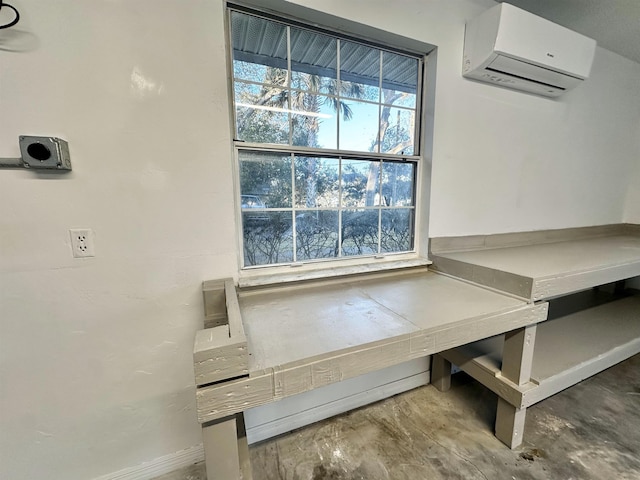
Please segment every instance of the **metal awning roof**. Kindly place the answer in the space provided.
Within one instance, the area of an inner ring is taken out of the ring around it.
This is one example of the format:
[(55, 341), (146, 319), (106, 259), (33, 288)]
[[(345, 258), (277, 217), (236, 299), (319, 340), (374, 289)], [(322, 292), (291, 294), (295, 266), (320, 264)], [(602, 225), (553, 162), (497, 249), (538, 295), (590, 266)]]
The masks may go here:
[[(234, 11), (232, 15), (232, 32), (234, 60), (259, 64), (284, 69), (288, 68), (286, 25), (272, 20)], [(291, 48), (291, 70), (337, 79), (337, 43), (334, 37), (321, 33), (293, 26), (290, 28)], [(340, 79), (368, 85), (378, 86), (380, 74), (380, 49), (346, 40), (340, 40)], [(383, 50), (382, 61), (382, 87), (416, 94), (419, 59)]]

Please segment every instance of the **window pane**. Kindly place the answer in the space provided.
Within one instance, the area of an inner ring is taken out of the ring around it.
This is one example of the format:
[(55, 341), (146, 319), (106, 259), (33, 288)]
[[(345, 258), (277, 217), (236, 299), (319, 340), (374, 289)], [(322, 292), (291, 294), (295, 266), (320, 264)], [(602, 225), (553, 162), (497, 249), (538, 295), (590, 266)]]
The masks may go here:
[(307, 116), (298, 114), (292, 116), (293, 140), (293, 144), (299, 146), (305, 146), (315, 148), (323, 148), (336, 149), (337, 145), (337, 118), (332, 106), (334, 98), (325, 96), (293, 91), (292, 94), (292, 106), (294, 111), (299, 112), (308, 112)]
[(388, 106), (382, 107), (381, 122), (384, 133), (383, 139), (381, 143), (381, 152), (402, 155), (413, 155), (414, 149), (415, 111), (401, 108), (392, 108)]
[(373, 210), (356, 210), (344, 211), (342, 218), (342, 255), (347, 256), (376, 254), (378, 251), (378, 223), (379, 209)]
[(413, 206), (414, 202), (413, 198), (414, 192), (415, 168), (415, 164), (411, 163), (389, 162), (383, 162), (382, 181), (382, 192), (383, 200), (382, 204), (386, 206)]
[(263, 65), (234, 60), (233, 65), (235, 78), (271, 85), (285, 87), (287, 82), (287, 71), (286, 69), (267, 67)]
[[(255, 84), (237, 81), (234, 84), (235, 102), (246, 105), (253, 105), (258, 104), (260, 97), (270, 90), (266, 86), (259, 84)], [(282, 92), (282, 89), (276, 89), (275, 92)]]
[(379, 124), (378, 120), (379, 108), (377, 104), (366, 103), (357, 101), (350, 100), (341, 102), (341, 114), (339, 118), (340, 126), (339, 148), (343, 150), (363, 151), (368, 152), (378, 152), (377, 139)]
[(291, 207), (292, 203), (291, 168), (291, 157), (285, 154), (241, 151), (239, 155), (240, 163), (240, 182), (242, 210), (265, 208), (281, 208)]
[(248, 212), (243, 210), (242, 218), (243, 222), (243, 232), (244, 262), (245, 266), (285, 263), (293, 261), (292, 216), (291, 211), (281, 212)]
[(373, 206), (379, 204), (379, 187), (380, 165), (379, 161), (351, 160), (343, 160), (342, 165), (342, 207), (356, 207)]
[(236, 124), (237, 138), (250, 142), (285, 144), (289, 144), (289, 121), (287, 91), (272, 87), (235, 82)]
[(291, 27), (291, 86), (294, 88), (309, 92), (318, 92), (336, 94), (337, 74), (337, 39), (328, 36), (302, 29)]
[(383, 51), (383, 58), (382, 77), (383, 99), (384, 103), (414, 108), (416, 105), (416, 100), (418, 80), (418, 71), (419, 63), (418, 59), (408, 57), (389, 52)]
[(399, 252), (412, 250), (413, 246), (413, 209), (382, 209), (381, 214), (381, 252)]
[(231, 17), (231, 21), (233, 53), (234, 78), (249, 80), (257, 82), (286, 86), (287, 76), (287, 43), (286, 26), (276, 22), (233, 11)]
[(237, 139), (249, 142), (279, 144), (289, 144), (288, 125), (288, 114), (261, 109), (244, 108), (240, 107), (236, 109), (237, 121)]
[(338, 211), (320, 211), (309, 211), (299, 212), (296, 216), (296, 245), (297, 249), (296, 253), (298, 261), (313, 259), (337, 257), (338, 248)]
[(334, 207), (339, 207), (339, 159), (316, 157), (296, 157), (295, 162), (295, 203), (297, 208)]
[(380, 94), (380, 50), (363, 45), (343, 40), (340, 41), (340, 78), (341, 84), (340, 95), (344, 97), (359, 99), (363, 99), (375, 102), (379, 102)]

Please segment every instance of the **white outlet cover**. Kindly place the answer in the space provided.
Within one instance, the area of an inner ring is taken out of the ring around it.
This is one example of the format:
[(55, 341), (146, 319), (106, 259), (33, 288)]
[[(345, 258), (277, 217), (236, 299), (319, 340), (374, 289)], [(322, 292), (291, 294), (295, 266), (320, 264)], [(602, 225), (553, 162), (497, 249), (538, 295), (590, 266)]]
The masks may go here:
[(70, 229), (69, 231), (71, 239), (71, 245), (73, 257), (77, 258), (94, 257), (95, 253), (94, 232), (90, 229)]

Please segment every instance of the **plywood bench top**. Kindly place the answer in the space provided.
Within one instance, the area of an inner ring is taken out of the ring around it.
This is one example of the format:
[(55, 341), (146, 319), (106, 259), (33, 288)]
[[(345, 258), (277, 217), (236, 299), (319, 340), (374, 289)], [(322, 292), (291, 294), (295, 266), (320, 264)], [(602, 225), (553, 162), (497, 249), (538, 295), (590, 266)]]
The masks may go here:
[[(360, 276), (287, 286), (263, 287), (257, 290), (239, 290), (237, 297), (248, 353), (248, 375), (212, 384), (201, 382), (197, 394), (199, 421), (203, 423), (289, 396), (438, 352), (524, 326), (544, 321), (547, 315), (547, 304), (534, 305), (518, 299), (420, 268), (416, 271)], [(199, 349), (196, 341), (199, 358), (195, 372), (202, 368), (202, 378), (224, 367), (226, 360), (216, 349)], [(243, 350), (241, 345), (232, 355)]]
[(532, 300), (539, 300), (576, 291), (598, 285), (640, 275), (640, 235), (630, 230), (629, 232), (586, 238), (578, 238), (553, 242), (458, 251), (433, 252), (434, 268), (438, 270)]
[(457, 326), (475, 328), (478, 336), (482, 336), (480, 325), (488, 317), (526, 308), (526, 304), (520, 300), (428, 271), (416, 273), (357, 277), (294, 287), (281, 287), (255, 291), (240, 291), (238, 297), (250, 355), (249, 372), (259, 372), (271, 367), (286, 365), (310, 358), (335, 355), (339, 352), (404, 336), (408, 338), (421, 332), (434, 332)]

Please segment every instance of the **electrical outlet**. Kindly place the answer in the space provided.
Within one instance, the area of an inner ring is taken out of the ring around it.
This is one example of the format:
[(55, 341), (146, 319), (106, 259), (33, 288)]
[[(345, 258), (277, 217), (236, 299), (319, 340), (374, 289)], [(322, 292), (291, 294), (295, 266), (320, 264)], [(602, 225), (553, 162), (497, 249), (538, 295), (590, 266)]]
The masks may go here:
[(92, 229), (70, 229), (71, 243), (73, 257), (77, 258), (88, 257), (95, 257), (94, 236)]

